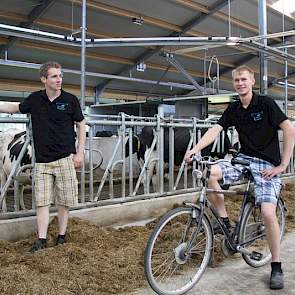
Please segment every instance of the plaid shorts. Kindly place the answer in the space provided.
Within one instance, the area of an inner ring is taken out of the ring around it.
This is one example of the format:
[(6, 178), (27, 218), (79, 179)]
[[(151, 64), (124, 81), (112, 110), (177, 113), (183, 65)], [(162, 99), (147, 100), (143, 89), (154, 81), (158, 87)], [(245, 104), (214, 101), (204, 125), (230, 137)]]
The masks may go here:
[[(254, 187), (256, 204), (258, 205), (265, 202), (268, 203), (272, 203), (276, 204), (280, 193), (281, 187), (281, 181), (278, 175), (269, 180), (262, 177), (261, 172), (265, 169), (270, 169), (274, 167), (271, 163), (261, 159), (253, 157), (250, 157), (240, 153), (236, 159), (247, 160), (250, 164), (250, 169), (252, 173), (254, 180)], [(244, 166), (240, 165), (231, 166), (224, 163), (218, 163), (222, 170), (223, 180), (223, 184), (230, 184), (236, 181), (243, 179), (242, 168), (243, 170)]]
[(36, 206), (49, 206), (53, 201), (54, 195), (56, 205), (61, 205), (70, 207), (76, 205), (78, 202), (78, 183), (74, 166), (73, 159), (72, 161), (73, 156), (71, 155), (69, 156), (52, 162), (46, 163), (36, 163), (34, 169), (35, 184), (34, 189), (36, 202)]

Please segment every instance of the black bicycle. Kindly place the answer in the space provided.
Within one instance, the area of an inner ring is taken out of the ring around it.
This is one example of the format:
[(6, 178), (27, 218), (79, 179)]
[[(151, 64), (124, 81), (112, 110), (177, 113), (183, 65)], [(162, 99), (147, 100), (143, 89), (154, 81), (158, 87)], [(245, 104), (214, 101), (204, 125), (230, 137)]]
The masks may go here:
[[(184, 202), (184, 206), (173, 209), (164, 215), (156, 225), (149, 238), (145, 251), (144, 264), (146, 277), (149, 284), (156, 293), (162, 295), (170, 295), (183, 294), (190, 290), (199, 281), (212, 257), (214, 232), (208, 213), (213, 215), (224, 235), (224, 239), (221, 242), (221, 248), (226, 256), (239, 252), (248, 265), (256, 268), (264, 265), (271, 260), (271, 255), (266, 237), (265, 226), (262, 219), (260, 207), (255, 205), (255, 200), (253, 186), (253, 179), (248, 162), (235, 159), (214, 161), (210, 158), (194, 157), (200, 169), (193, 170), (193, 175), (199, 179), (202, 187), (197, 203)], [(238, 164), (243, 166), (243, 176), (247, 180), (246, 189), (241, 192), (222, 190), (216, 190), (208, 189), (208, 181), (210, 174), (211, 166), (221, 162), (226, 162), (234, 167)], [(206, 196), (209, 192), (242, 194), (243, 198), (238, 219), (233, 229), (229, 231), (218, 215), (215, 209)], [(277, 206), (277, 214), (280, 230), (280, 239), (282, 240), (285, 229), (285, 204), (279, 195)]]

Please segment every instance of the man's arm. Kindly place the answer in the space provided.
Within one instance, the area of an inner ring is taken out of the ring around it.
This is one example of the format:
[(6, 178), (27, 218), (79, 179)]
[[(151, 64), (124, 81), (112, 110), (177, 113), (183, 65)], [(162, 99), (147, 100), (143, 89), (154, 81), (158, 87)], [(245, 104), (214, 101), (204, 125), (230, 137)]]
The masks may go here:
[(86, 128), (85, 119), (84, 119), (81, 121), (76, 123), (78, 134), (78, 138), (77, 151), (75, 155), (73, 157), (74, 164), (76, 168), (81, 167), (84, 157), (84, 153), (86, 137)]
[(271, 169), (267, 169), (262, 172), (263, 177), (267, 178), (271, 178), (283, 172), (284, 172), (288, 165), (292, 154), (294, 149), (295, 130), (292, 124), (289, 120), (285, 120), (278, 126), (282, 129), (283, 133), (283, 148), (281, 164)]
[(216, 139), (219, 134), (223, 129), (223, 127), (217, 124), (211, 128), (207, 130), (207, 131), (202, 137), (199, 141), (191, 150), (187, 152), (184, 158), (184, 159), (187, 163), (191, 162), (191, 159), (192, 155), (197, 154), (204, 148), (211, 144)]
[(16, 113), (20, 112), (19, 107), (19, 103), (1, 102), (0, 105), (0, 113), (8, 113), (13, 114), (11, 113)]
[(288, 165), (288, 164), (293, 153), (294, 148), (295, 130), (292, 124), (289, 120), (285, 120), (279, 125), (283, 132), (283, 149), (282, 156), (281, 165), (284, 169), (285, 170)]

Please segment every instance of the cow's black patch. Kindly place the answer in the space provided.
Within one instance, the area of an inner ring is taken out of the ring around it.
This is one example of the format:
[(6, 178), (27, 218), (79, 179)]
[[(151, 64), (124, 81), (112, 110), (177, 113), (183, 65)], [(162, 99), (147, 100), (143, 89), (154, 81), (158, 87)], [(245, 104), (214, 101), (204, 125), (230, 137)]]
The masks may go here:
[(98, 137), (110, 137), (115, 134), (113, 133), (115, 132), (110, 131), (102, 130), (104, 131), (97, 131), (95, 136)]
[(26, 131), (24, 131), (16, 134), (15, 135), (13, 139), (9, 144), (8, 147), (8, 151), (14, 143), (22, 136), (26, 134)]
[[(185, 128), (174, 128), (174, 161), (175, 165), (179, 166), (182, 162), (188, 145), (190, 140), (190, 133), (189, 129)], [(141, 142), (142, 148), (140, 152), (141, 153), (140, 157), (144, 159), (144, 155), (146, 147), (150, 148), (154, 137), (153, 128), (151, 127), (144, 127), (141, 134), (139, 136)], [(211, 152), (213, 144), (211, 144), (202, 150), (202, 156), (210, 156), (214, 157), (223, 158), (231, 147), (230, 141), (227, 135), (225, 137), (224, 152)], [(169, 144), (170, 146), (169, 137), (169, 129), (165, 127), (164, 132), (164, 162), (169, 164)], [(201, 136), (208, 130), (203, 128), (201, 128)]]
[[(25, 143), (25, 137), (26, 131), (19, 133), (14, 136), (13, 140), (9, 143), (8, 147), (9, 157), (11, 161), (11, 162), (16, 161)], [(29, 164), (31, 164), (31, 157), (28, 152), (28, 150), (27, 149), (21, 161), (21, 166)], [(23, 135), (23, 139), (22, 137)]]

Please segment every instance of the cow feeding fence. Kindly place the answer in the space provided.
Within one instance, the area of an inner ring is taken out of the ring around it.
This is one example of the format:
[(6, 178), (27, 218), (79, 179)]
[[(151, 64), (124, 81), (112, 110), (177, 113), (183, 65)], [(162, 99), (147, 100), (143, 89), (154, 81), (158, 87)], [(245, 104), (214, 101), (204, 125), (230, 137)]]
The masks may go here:
[[(175, 132), (176, 128), (189, 130), (190, 138), (183, 154), (193, 146), (201, 138), (203, 129), (210, 128), (216, 121), (192, 119), (184, 119), (164, 118), (159, 116), (151, 117), (143, 117), (129, 116), (122, 113), (118, 116), (92, 115), (87, 119), (88, 133), (84, 165), (78, 173), (80, 186), (79, 203), (75, 209), (88, 207), (134, 201), (138, 200), (193, 192), (198, 190), (198, 183), (192, 178), (187, 165), (183, 161), (176, 171), (174, 158), (175, 148)], [(23, 200), (22, 189), (18, 188), (24, 184), (19, 182), (19, 176), (26, 167), (20, 167), (21, 160), (25, 150), (31, 142), (31, 134), (28, 119), (0, 119), (6, 123), (27, 123), (27, 134), (25, 143), (14, 166), (1, 187), (0, 203), (2, 210), (2, 218), (36, 214), (33, 193), (28, 193), (30, 201)], [(143, 158), (138, 160), (138, 147), (141, 143), (138, 136), (144, 127), (150, 127), (153, 131), (150, 149), (146, 150)], [(232, 128), (226, 133), (222, 133), (213, 144), (211, 151), (225, 152), (225, 137), (229, 136), (232, 143), (235, 139), (235, 132)], [(164, 130), (168, 130), (169, 154), (168, 164), (164, 161)], [(95, 137), (97, 130), (104, 130), (112, 129), (115, 136), (105, 137)], [(13, 205), (7, 208), (2, 205), (8, 203), (10, 195), (8, 191), (13, 183)], [(285, 174), (290, 175), (294, 173), (294, 159), (292, 158)], [(168, 165), (168, 183), (166, 183), (164, 169)], [(34, 166), (34, 157), (31, 165)]]

